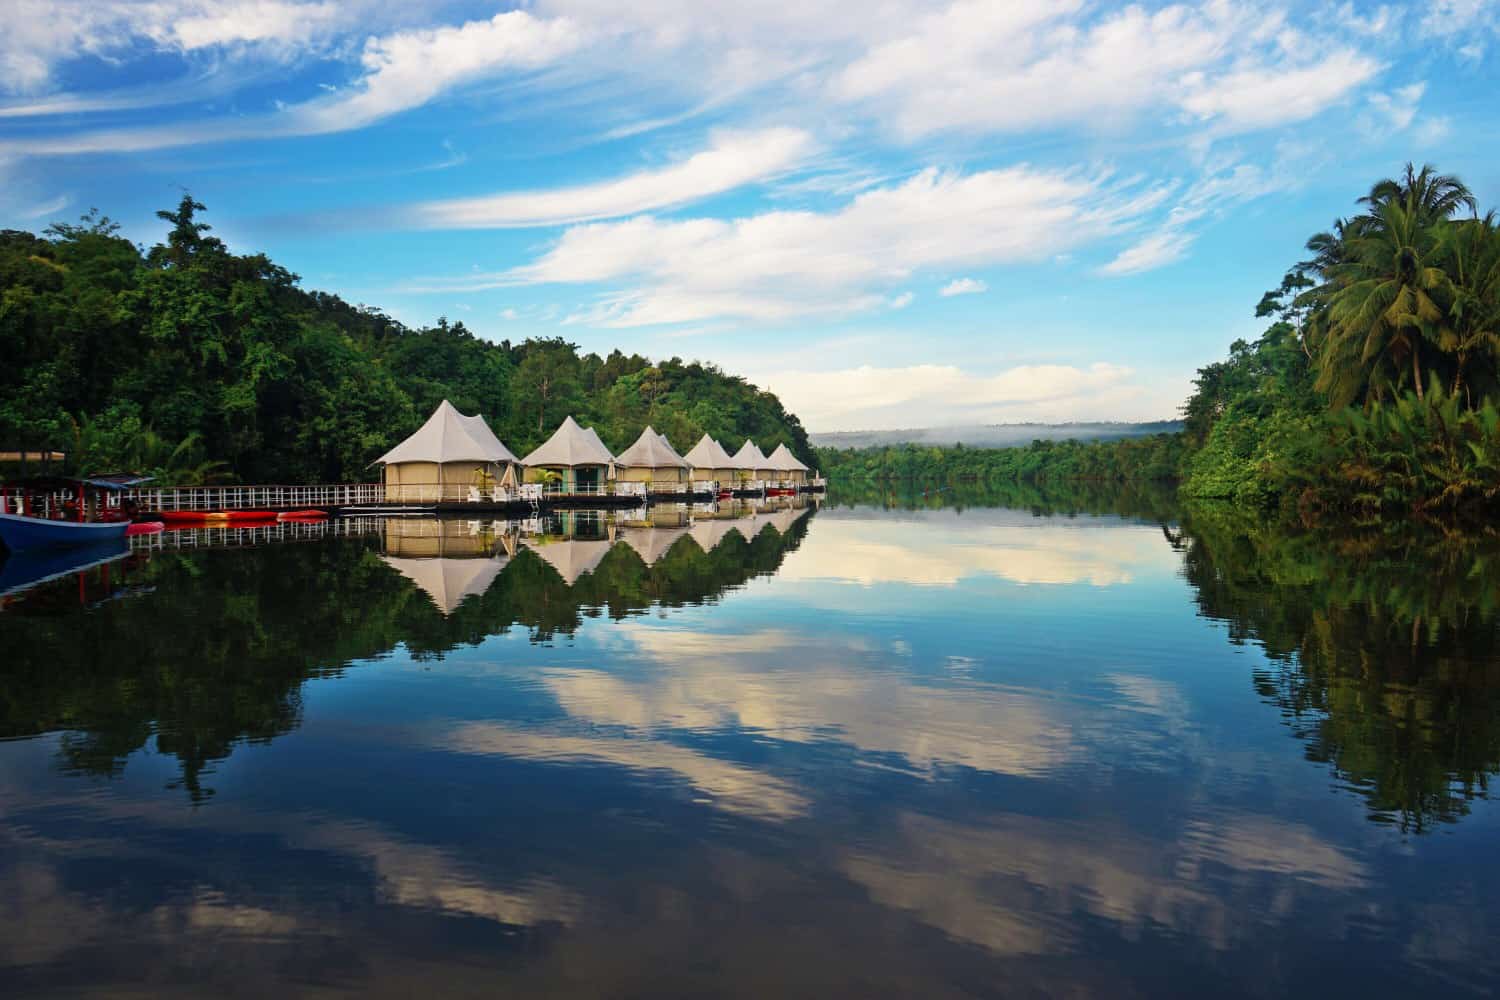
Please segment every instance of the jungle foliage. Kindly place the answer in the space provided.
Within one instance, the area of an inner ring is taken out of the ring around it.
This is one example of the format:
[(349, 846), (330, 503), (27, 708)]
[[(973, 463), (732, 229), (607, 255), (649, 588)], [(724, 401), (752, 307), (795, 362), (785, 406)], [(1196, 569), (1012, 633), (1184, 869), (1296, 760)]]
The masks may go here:
[(540, 443), (568, 413), (596, 428), (608, 447), (623, 451), (649, 422), (685, 451), (705, 432), (734, 447), (748, 436), (767, 452), (782, 443), (803, 457), (812, 457), (804, 429), (775, 396), (710, 365), (622, 354), (583, 354), (562, 338), (493, 343), (444, 318), (429, 328), (411, 329), (377, 309), (299, 287), (299, 277), (260, 254), (236, 255), (201, 221), (205, 206), (186, 195), (175, 210), (157, 213), (169, 227), (164, 242), (145, 250), (130, 243), (108, 217), (91, 212), (78, 223), (53, 225), (42, 234), (0, 230), (0, 428), (0, 448), (66, 451), (74, 472), (133, 467), (179, 483), (231, 480), (258, 482), (334, 482), (369, 478), (368, 463), (417, 427), (445, 397), (465, 413), (483, 413), (502, 440), (519, 455)]

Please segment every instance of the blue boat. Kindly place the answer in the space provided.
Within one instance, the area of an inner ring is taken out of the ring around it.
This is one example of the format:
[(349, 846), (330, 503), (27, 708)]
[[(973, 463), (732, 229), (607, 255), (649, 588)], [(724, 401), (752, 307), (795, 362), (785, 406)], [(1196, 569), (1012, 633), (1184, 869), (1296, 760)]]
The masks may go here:
[(90, 545), (113, 539), (123, 539), (131, 522), (123, 521), (98, 523), (55, 520), (9, 514), (0, 514), (0, 540), (10, 552), (18, 552), (32, 549), (65, 546)]
[(48, 512), (58, 508), (86, 514), (92, 504), (96, 514), (106, 511), (104, 495), (116, 495), (151, 478), (131, 473), (116, 473), (79, 478), (45, 476), (0, 484), (0, 495), (5, 499), (0, 505), (0, 542), (11, 553), (44, 548), (90, 545), (103, 541), (123, 539), (130, 525), (128, 505), (115, 505), (111, 520), (61, 519), (32, 516), (28, 513), (9, 513), (4, 510), (12, 497), (21, 497), (23, 510), (37, 509), (44, 501)]

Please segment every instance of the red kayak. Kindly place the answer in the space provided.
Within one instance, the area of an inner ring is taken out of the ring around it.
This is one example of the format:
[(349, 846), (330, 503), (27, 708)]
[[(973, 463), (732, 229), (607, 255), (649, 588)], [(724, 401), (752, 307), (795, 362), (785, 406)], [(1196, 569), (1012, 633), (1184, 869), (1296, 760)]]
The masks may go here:
[(130, 524), (125, 531), (126, 537), (130, 537), (160, 533), (165, 529), (165, 524), (159, 520), (150, 522), (139, 522)]
[(230, 523), (260, 522), (275, 521), (277, 516), (273, 511), (258, 511), (236, 510), (234, 511), (167, 511), (160, 514), (164, 521), (171, 524), (199, 524), (213, 526), (220, 526)]
[(329, 516), (327, 511), (316, 509), (306, 509), (284, 512), (277, 515), (277, 520), (283, 522), (308, 522), (326, 520)]

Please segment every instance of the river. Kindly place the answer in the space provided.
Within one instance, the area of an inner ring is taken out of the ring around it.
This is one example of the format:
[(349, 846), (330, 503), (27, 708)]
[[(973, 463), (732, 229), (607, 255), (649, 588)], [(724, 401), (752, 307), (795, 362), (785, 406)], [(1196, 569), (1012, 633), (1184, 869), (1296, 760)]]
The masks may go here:
[(0, 627), (0, 994), (484, 996), (1213, 996), (1484, 994), (1500, 982), (1500, 817), (1487, 788), (1500, 763), (1500, 579), (1489, 547), (1434, 531), (1290, 532), (1229, 511), (1181, 510), (1159, 496), (834, 495), (817, 510), (659, 511), (652, 525), (586, 512), (536, 523), (373, 521), (336, 533), (154, 547), (5, 596)]

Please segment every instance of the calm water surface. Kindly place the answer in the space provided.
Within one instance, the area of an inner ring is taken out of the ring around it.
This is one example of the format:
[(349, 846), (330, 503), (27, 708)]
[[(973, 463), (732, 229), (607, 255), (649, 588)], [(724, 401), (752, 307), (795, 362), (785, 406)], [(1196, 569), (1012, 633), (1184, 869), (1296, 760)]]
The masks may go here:
[[(1118, 505), (1132, 517), (986, 507), (892, 510), (858, 505), (703, 516), (663, 510), (652, 528), (592, 513), (525, 525), (484, 522), (344, 522), (341, 533), (223, 548), (224, 537), (189, 536), (0, 598), (0, 994), (831, 996), (1483, 995), (1500, 983), (1500, 819), (1486, 789), (1500, 762), (1500, 681), (1493, 560), (1466, 544), (1277, 536), (1256, 524)], [(0, 590), (50, 569), (13, 561), (0, 569)]]

